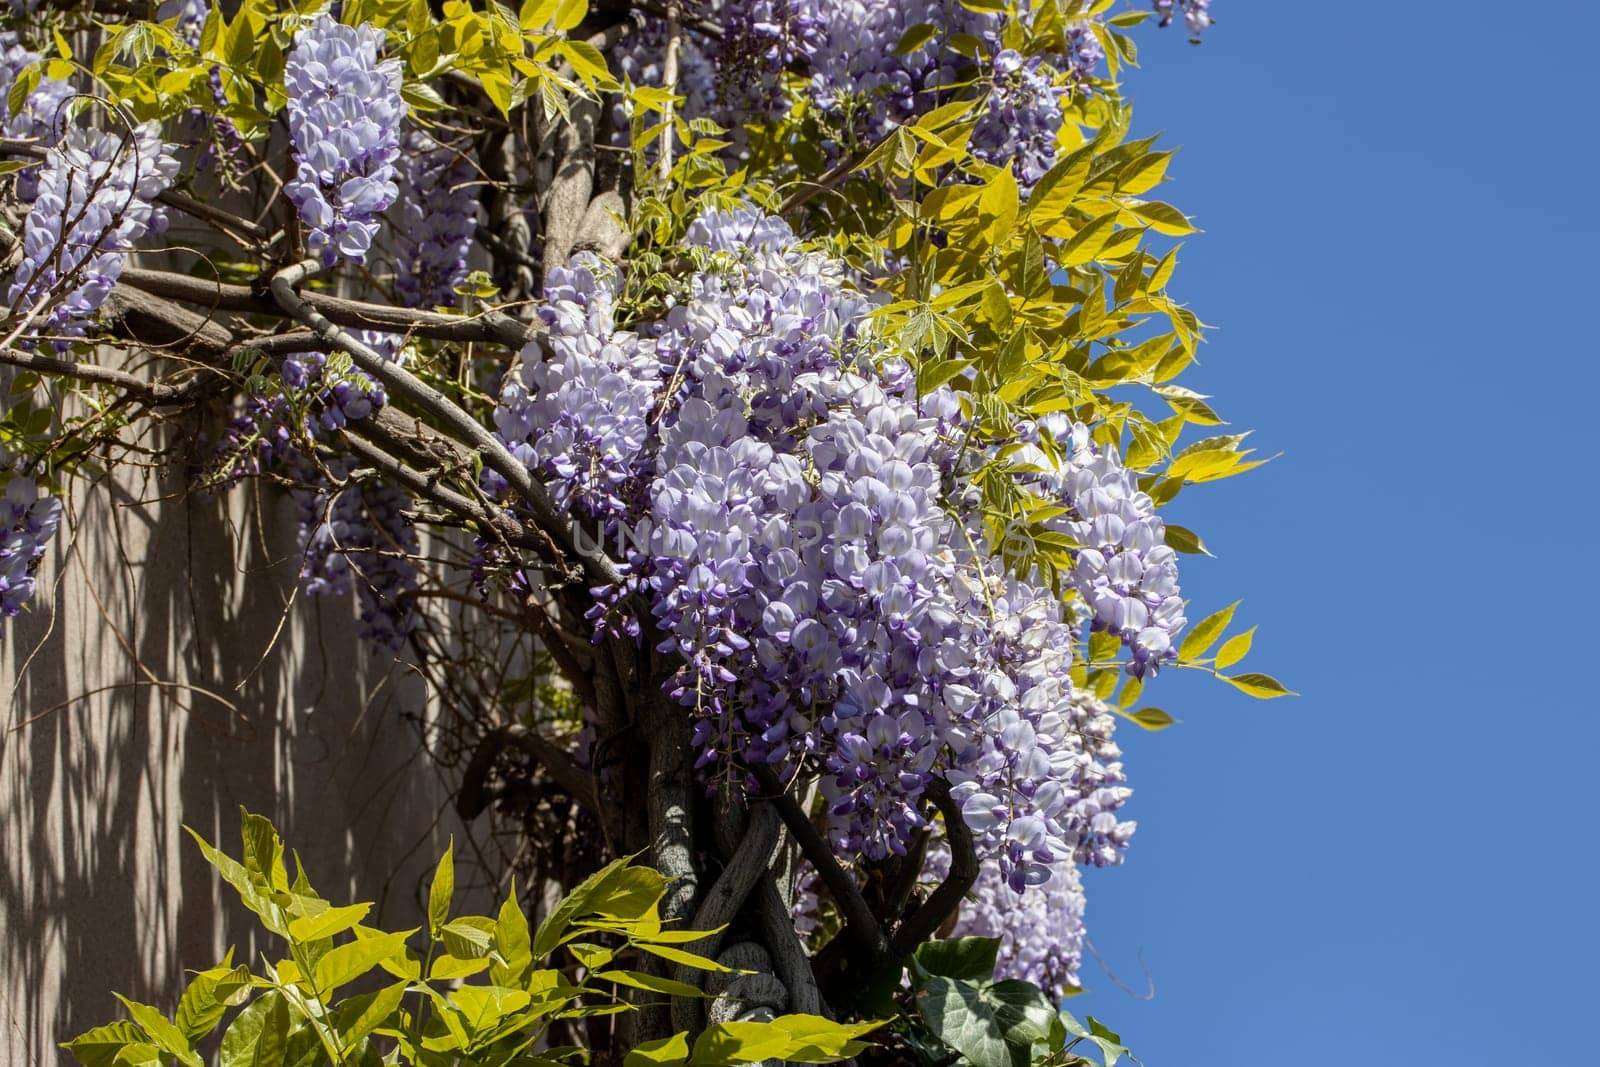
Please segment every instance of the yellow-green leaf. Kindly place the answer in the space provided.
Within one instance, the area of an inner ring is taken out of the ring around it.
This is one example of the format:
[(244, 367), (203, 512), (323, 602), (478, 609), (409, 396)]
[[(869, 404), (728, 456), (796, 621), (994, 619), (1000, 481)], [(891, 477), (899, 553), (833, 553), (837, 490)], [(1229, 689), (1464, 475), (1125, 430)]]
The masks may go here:
[(1215, 659), (1214, 665), (1217, 670), (1227, 669), (1242, 660), (1248, 653), (1251, 647), (1256, 627), (1252, 626), (1249, 630), (1229, 638), (1219, 649)]
[(1248, 673), (1230, 677), (1219, 675), (1225, 681), (1244, 692), (1259, 699), (1270, 699), (1290, 695), (1297, 695), (1271, 676), (1259, 673)]
[(1221, 636), (1231, 621), (1239, 602), (1239, 600), (1206, 618), (1196, 625), (1180, 645), (1180, 658), (1187, 660), (1194, 660), (1204, 655)]

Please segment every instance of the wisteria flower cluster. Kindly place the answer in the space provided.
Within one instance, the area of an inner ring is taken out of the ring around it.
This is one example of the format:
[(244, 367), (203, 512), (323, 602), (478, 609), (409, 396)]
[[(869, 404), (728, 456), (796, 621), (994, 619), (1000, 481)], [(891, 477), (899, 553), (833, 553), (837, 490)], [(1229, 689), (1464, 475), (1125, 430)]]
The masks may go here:
[(378, 60), (386, 34), (367, 23), (359, 27), (343, 26), (324, 12), (298, 31), (285, 68), (290, 138), (297, 171), (285, 190), (295, 205), (306, 228), (306, 248), (331, 267), (341, 255), (358, 262), (364, 259), (380, 228), (379, 218), (398, 197), (395, 163), (400, 151), (400, 129), (406, 110), (400, 94), (402, 71), (399, 60)]
[[(418, 538), (410, 520), (411, 500), (401, 488), (373, 477), (346, 484), (355, 464), (342, 457), (320, 464), (303, 450), (353, 422), (368, 418), (388, 400), (381, 384), (343, 359), (332, 360), (323, 352), (288, 354), (280, 365), (280, 391), (248, 397), (243, 411), (232, 420), (223, 450), (234, 478), (274, 469), (296, 483), (302, 586), (308, 595), (348, 597), (353, 591), (359, 603), (358, 635), (386, 651), (398, 651), (416, 625), (414, 602), (419, 577), (409, 558), (417, 552)], [(399, 336), (360, 329), (354, 337), (390, 361), (403, 359)]]
[(1181, 11), (1184, 22), (1192, 38), (1196, 38), (1213, 24), (1213, 19), (1209, 12), (1210, 0), (1153, 0), (1153, 7), (1159, 18), (1159, 25), (1164, 28), (1170, 25), (1177, 14)]
[(179, 166), (154, 121), (121, 130), (70, 127), (40, 168), (36, 195), (24, 223), (23, 256), (8, 294), (13, 312), (35, 315), (31, 332), (56, 336), (55, 347), (64, 352), (80, 336), (120, 276), (128, 250), (146, 233), (164, 230), (166, 214), (154, 200), (171, 185)]
[(34, 477), (12, 470), (11, 458), (0, 449), (0, 478), (4, 479), (0, 494), (0, 615), (14, 617), (34, 595), (36, 586), (35, 572), (47, 545), (59, 527), (61, 516), (61, 501), (43, 492)]
[(427, 133), (412, 127), (405, 131), (400, 159), (400, 197), (392, 210), (396, 258), (395, 290), (402, 303), (416, 308), (455, 304), (457, 298), (454, 289), (467, 275), (467, 258), (472, 246), (478, 220), (474, 167), (462, 149), (439, 143)]
[[(1086, 930), (1084, 920), (1086, 902), (1079, 870), (1071, 861), (1062, 860), (1042, 889), (1018, 897), (998, 874), (998, 868), (991, 864), (980, 865), (978, 877), (960, 907), (949, 937), (991, 937), (999, 942), (995, 975), (997, 979), (1022, 979), (1035, 985), (1056, 1000), (1077, 989)], [(923, 871), (925, 878), (937, 883), (949, 872), (950, 856), (948, 842), (942, 836), (931, 839)], [(810, 899), (805, 905), (815, 907)]]
[[(42, 57), (22, 44), (12, 31), (0, 31), (0, 131), (8, 138), (33, 141), (44, 147), (53, 146), (58, 140), (66, 120), (67, 104), (75, 94), (71, 84), (62, 79), (42, 78), (14, 114), (10, 109), (9, 96), (18, 74), (25, 68), (40, 61)], [(16, 197), (23, 203), (31, 203), (37, 195), (39, 164), (19, 170), (14, 177)]]
[(1071, 510), (1046, 524), (1072, 537), (1081, 547), (1070, 579), (1092, 614), (1094, 629), (1114, 633), (1132, 653), (1127, 672), (1140, 677), (1155, 674), (1163, 663), (1176, 659), (1175, 638), (1187, 623), (1179, 587), (1176, 552), (1165, 543), (1165, 524), (1148, 494), (1139, 490), (1133, 474), (1122, 465), (1114, 449), (1095, 445), (1086, 427), (1071, 424), (1061, 415), (1042, 420), (1039, 429), (1052, 436), (1064, 455), (1059, 463), (1052, 462), (1042, 450), (1024, 450), (1023, 458), (1053, 470), (1039, 482), (1047, 493), (1071, 503)]
[[(717, 254), (662, 321), (643, 334), (615, 330), (613, 278), (592, 260), (580, 260), (553, 285), (542, 313), (552, 332), (548, 356), (532, 345), (505, 386), (496, 420), (504, 439), (557, 496), (623, 537), (630, 587), (647, 595), (656, 643), (683, 660), (668, 692), (693, 715), (700, 765), (709, 775), (751, 762), (819, 767), (835, 844), (846, 856), (897, 853), (927, 821), (922, 796), (934, 774), (947, 778), (987, 858), (1014, 892), (1050, 881), (1061, 862), (1116, 863), (1134, 827), (1115, 816), (1126, 798), (1110, 715), (1083, 699), (1070, 682), (1073, 622), (1050, 592), (1002, 571), (979, 524), (961, 534), (944, 502), (960, 405), (947, 389), (917, 399), (903, 367), (875, 368), (865, 316), (871, 306), (825, 257), (803, 251), (784, 222), (747, 209), (707, 214), (690, 227), (689, 241)], [(1070, 480), (1065, 471), (1055, 484), (1071, 516), (1098, 488)], [(1081, 455), (1079, 467), (1112, 478), (1114, 455)]]
[[(382, 479), (368, 479), (339, 486), (327, 482), (321, 473), (302, 462), (302, 477), (324, 488), (303, 490), (297, 494), (300, 516), (301, 582), (308, 595), (347, 597), (354, 591), (359, 605), (357, 636), (385, 650), (398, 653), (416, 624), (414, 601), (418, 585), (417, 571), (410, 561), (418, 551), (418, 537), (409, 517), (411, 501), (402, 489)], [(339, 482), (346, 482), (355, 466), (349, 459), (337, 460), (331, 473)]]

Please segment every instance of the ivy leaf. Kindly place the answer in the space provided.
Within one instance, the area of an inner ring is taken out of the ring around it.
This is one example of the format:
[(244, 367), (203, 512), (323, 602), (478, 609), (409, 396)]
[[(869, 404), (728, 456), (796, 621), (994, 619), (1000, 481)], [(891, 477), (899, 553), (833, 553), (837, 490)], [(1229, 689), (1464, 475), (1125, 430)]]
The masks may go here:
[(1048, 1037), (1054, 1010), (1043, 993), (1029, 983), (1013, 980), (990, 984), (967, 981), (932, 975), (917, 1000), (924, 1019), (945, 1044), (960, 1053), (975, 1067), (1026, 1067), (1030, 1063), (1032, 1045)]
[(941, 939), (925, 942), (916, 949), (913, 959), (918, 968), (926, 974), (956, 979), (993, 980), (999, 946), (999, 939), (979, 937), (958, 937)]

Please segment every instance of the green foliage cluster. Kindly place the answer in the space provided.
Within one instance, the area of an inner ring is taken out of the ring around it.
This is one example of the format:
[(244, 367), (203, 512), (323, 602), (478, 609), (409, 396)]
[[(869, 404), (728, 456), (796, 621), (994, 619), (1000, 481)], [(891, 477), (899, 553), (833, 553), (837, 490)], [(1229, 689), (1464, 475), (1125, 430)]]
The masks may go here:
[[(130, 1018), (94, 1028), (64, 1045), (86, 1067), (203, 1067), (202, 1048), (224, 1022), (216, 1062), (222, 1067), (376, 1067), (381, 1064), (413, 1064), (419, 1067), (555, 1067), (586, 1062), (585, 1048), (549, 1044), (552, 1023), (630, 1012), (640, 1005), (623, 990), (677, 997), (704, 997), (699, 987), (633, 967), (644, 956), (703, 972), (729, 969), (686, 948), (708, 932), (666, 928), (658, 910), (667, 885), (664, 876), (625, 857), (602, 868), (571, 891), (534, 930), (517, 902), (515, 884), (495, 916), (451, 914), (455, 880), (452, 850), (437, 865), (429, 893), (427, 930), (386, 931), (364, 924), (373, 904), (334, 905), (314, 891), (296, 854), (291, 881), (282, 840), (268, 819), (244, 811), (241, 856), (234, 859), (194, 834), (206, 858), (266, 929), (284, 942), (288, 955), (251, 966), (235, 962), (231, 948), (220, 964), (193, 977), (170, 1016), (153, 1006), (118, 996)], [(772, 1059), (827, 1064), (853, 1056), (865, 1047), (859, 1039), (882, 1024), (874, 1021), (845, 1024), (798, 1013), (763, 1022), (731, 1022), (710, 1026), (691, 1041), (687, 1033), (642, 1045), (629, 1056), (629, 1067), (726, 1067)]]
[(910, 968), (916, 1016), (905, 1026), (909, 1036), (929, 1063), (947, 1062), (954, 1055), (973, 1067), (1072, 1067), (1091, 1063), (1076, 1050), (1087, 1045), (1097, 1048), (1105, 1067), (1113, 1067), (1123, 1055), (1132, 1058), (1118, 1036), (1090, 1015), (1087, 1026), (1049, 1000), (1041, 990), (1025, 980), (994, 980), (998, 941), (980, 936), (927, 941), (915, 952)]

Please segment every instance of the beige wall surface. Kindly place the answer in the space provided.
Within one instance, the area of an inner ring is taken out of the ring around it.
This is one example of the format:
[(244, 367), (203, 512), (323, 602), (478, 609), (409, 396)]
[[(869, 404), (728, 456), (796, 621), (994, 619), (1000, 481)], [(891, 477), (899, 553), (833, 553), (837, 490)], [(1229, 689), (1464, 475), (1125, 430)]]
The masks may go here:
[(293, 504), (271, 490), (236, 489), (224, 498), (189, 495), (181, 468), (77, 489), (71, 499), (70, 520), (45, 560), (34, 609), (5, 624), (0, 643), (0, 1014), (0, 1066), (61, 1062), (58, 1041), (120, 1015), (111, 990), (172, 1010), (186, 971), (211, 966), (232, 943), (241, 961), (255, 962), (263, 948), (236, 902), (228, 905), (183, 824), (238, 853), (238, 805), (269, 815), (302, 856), (315, 887), (331, 900), (378, 900), (380, 922), (414, 926), (428, 870), (450, 834), (462, 838), (445, 788), (420, 747), (421, 692), (403, 671), (367, 654), (355, 639), (347, 601), (295, 599)]

